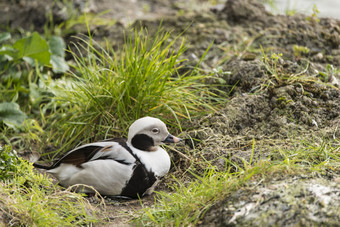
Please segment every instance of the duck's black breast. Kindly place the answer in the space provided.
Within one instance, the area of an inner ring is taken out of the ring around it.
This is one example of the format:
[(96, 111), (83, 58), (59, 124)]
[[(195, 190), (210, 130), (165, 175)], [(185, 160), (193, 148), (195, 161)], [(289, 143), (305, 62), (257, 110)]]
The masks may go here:
[(157, 179), (154, 173), (147, 171), (145, 167), (142, 163), (141, 164), (140, 162), (135, 165), (134, 170), (132, 176), (125, 187), (123, 189), (121, 194), (122, 196), (126, 196), (131, 198), (135, 198), (142, 197), (145, 192), (155, 183)]
[(145, 166), (140, 160), (138, 156), (133, 153), (131, 149), (127, 145), (125, 142), (120, 142), (119, 144), (129, 151), (131, 155), (133, 155), (136, 160), (135, 164), (133, 168), (133, 173), (130, 179), (122, 190), (121, 195), (126, 197), (135, 198), (142, 197), (145, 192), (157, 181), (157, 179), (154, 173), (150, 171), (147, 170)]

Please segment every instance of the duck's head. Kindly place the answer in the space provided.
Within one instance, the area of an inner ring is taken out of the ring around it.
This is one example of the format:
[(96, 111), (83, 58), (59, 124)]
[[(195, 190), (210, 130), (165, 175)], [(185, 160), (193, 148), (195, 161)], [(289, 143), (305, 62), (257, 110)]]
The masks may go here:
[(156, 118), (150, 117), (144, 117), (137, 120), (130, 126), (128, 134), (128, 142), (134, 147), (141, 150), (148, 151), (153, 151), (157, 150), (157, 146), (166, 143), (176, 143), (182, 140), (174, 136), (169, 133), (166, 126), (164, 122)]

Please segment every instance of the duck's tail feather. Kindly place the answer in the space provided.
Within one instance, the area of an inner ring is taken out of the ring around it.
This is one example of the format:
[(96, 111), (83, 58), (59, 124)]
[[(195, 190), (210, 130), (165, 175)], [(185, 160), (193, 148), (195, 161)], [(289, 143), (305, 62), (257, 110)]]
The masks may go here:
[(49, 170), (53, 168), (52, 166), (45, 166), (37, 163), (33, 163), (33, 166), (37, 168)]

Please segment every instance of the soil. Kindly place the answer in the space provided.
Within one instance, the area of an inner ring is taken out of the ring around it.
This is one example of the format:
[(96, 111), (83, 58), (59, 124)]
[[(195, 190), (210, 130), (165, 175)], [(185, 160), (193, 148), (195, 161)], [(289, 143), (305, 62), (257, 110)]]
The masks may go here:
[[(254, 153), (256, 159), (275, 158), (272, 151), (281, 148), (291, 149), (298, 143), (305, 140), (320, 145), (324, 139), (334, 140), (340, 138), (340, 72), (335, 69), (340, 67), (340, 21), (332, 18), (320, 18), (299, 14), (291, 16), (281, 15), (274, 16), (255, 0), (229, 0), (216, 5), (210, 5), (210, 1), (196, 0), (194, 5), (183, 1), (154, 0), (136, 1), (113, 1), (107, 0), (93, 1), (87, 6), (80, 0), (73, 6), (80, 11), (87, 11), (95, 13), (111, 9), (103, 18), (117, 20), (111, 27), (90, 25), (95, 37), (98, 41), (108, 39), (114, 47), (123, 42), (125, 30), (129, 29), (128, 25), (146, 27), (152, 35), (162, 21), (164, 27), (175, 35), (185, 31), (184, 36), (188, 38), (189, 47), (185, 57), (189, 59), (188, 66), (195, 64), (209, 46), (213, 43), (202, 65), (203, 69), (208, 72), (215, 72), (215, 78), (208, 83), (219, 83), (224, 93), (229, 95), (229, 100), (219, 112), (191, 122), (193, 130), (185, 133), (202, 142), (195, 144), (205, 158), (221, 169), (225, 169), (225, 163), (221, 157), (226, 157), (236, 162), (243, 158), (248, 161), (252, 152), (253, 138), (256, 142)], [(316, 226), (320, 225), (339, 226), (340, 200), (339, 168), (324, 174), (287, 176), (283, 175), (264, 182), (253, 182), (247, 187), (241, 189), (213, 206), (200, 221), (200, 225), (231, 226), (237, 225), (244, 226)], [(65, 6), (48, 1), (36, 0), (32, 1), (18, 0), (15, 5), (6, 0), (0, 3), (0, 24), (10, 25), (12, 29), (22, 27), (26, 29), (33, 27), (41, 32), (46, 21), (45, 15), (51, 8), (57, 24), (71, 18), (65, 11)], [(109, 213), (117, 217), (110, 223), (119, 225), (127, 222), (129, 216), (120, 216), (116, 211), (128, 213), (141, 208), (138, 200), (130, 202), (117, 202), (107, 206)], [(178, 165), (176, 169), (185, 168), (188, 163), (183, 156), (171, 151), (174, 162)], [(71, 40), (70, 35), (82, 32), (86, 34), (86, 28), (79, 26), (76, 30), (66, 35), (65, 40)], [(192, 145), (188, 141), (187, 145), (177, 149), (185, 154)], [(146, 206), (153, 204), (153, 196), (143, 199)], [(261, 49), (269, 56), (265, 65)], [(270, 57), (271, 53), (283, 53), (280, 55)], [(302, 47), (307, 47), (309, 51), (302, 51)], [(158, 190), (165, 189), (164, 183)]]

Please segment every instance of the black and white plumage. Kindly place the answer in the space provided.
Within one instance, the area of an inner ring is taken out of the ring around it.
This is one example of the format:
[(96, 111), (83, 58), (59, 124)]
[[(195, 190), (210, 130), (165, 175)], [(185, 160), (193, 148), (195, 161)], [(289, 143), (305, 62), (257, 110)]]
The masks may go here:
[[(158, 182), (159, 179), (168, 173), (171, 164), (169, 155), (164, 149), (158, 146), (164, 143), (176, 143), (182, 140), (169, 134), (165, 124), (160, 119), (149, 117), (145, 117), (137, 120), (130, 126), (128, 134), (128, 139), (118, 139), (109, 141), (97, 142), (80, 146), (70, 151), (51, 166), (47, 167), (34, 163), (35, 167), (45, 169), (56, 177), (65, 188), (77, 184), (83, 184), (91, 186), (97, 190), (101, 195), (120, 196), (134, 198), (145, 195), (150, 194)], [(83, 187), (79, 191), (87, 193), (93, 192), (89, 187)]]

